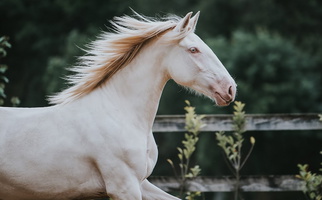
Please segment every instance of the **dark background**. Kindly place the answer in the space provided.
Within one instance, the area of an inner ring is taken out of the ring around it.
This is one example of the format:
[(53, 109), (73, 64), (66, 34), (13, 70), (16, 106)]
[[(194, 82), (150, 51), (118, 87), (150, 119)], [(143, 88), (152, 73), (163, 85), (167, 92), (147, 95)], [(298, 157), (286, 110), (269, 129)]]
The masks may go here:
[[(0, 61), (10, 66), (6, 75), (10, 81), (6, 89), (7, 97), (18, 96), (21, 100), (21, 106), (28, 107), (47, 106), (46, 97), (66, 87), (62, 78), (69, 73), (66, 69), (74, 64), (77, 56), (84, 54), (81, 50), (101, 32), (107, 30), (108, 23), (113, 17), (131, 13), (131, 9), (148, 16), (161, 16), (172, 13), (183, 17), (188, 11), (201, 12), (196, 32), (214, 51), (235, 79), (238, 85), (237, 100), (246, 103), (246, 113), (322, 113), (322, 0), (258, 0), (138, 0), (134, 1), (102, 0), (81, 1), (71, 0), (0, 0), (0, 36), (9, 36), (12, 48), (8, 49), (8, 56)], [(309, 163), (312, 170), (317, 170), (322, 159), (318, 152), (322, 150), (322, 131), (299, 131), (287, 132), (247, 132), (245, 137), (254, 136), (256, 140), (255, 150), (241, 173), (258, 175), (271, 174), (297, 174), (297, 163)], [(184, 100), (188, 99), (196, 108), (198, 113), (232, 113), (232, 107), (218, 108), (209, 100), (203, 97), (196, 97), (170, 81), (165, 88), (160, 104), (159, 114), (183, 114)], [(203, 175), (229, 175), (213, 133), (202, 133), (193, 161), (201, 166)], [(170, 158), (175, 161), (177, 155), (176, 146), (181, 145), (182, 133), (155, 133), (160, 153), (159, 159), (154, 175), (172, 175), (171, 168), (165, 159)], [(305, 199), (300, 193), (246, 193), (244, 199)], [(206, 199), (231, 199), (230, 194), (220, 193), (207, 195)], [(5, 105), (10, 106), (9, 97)]]

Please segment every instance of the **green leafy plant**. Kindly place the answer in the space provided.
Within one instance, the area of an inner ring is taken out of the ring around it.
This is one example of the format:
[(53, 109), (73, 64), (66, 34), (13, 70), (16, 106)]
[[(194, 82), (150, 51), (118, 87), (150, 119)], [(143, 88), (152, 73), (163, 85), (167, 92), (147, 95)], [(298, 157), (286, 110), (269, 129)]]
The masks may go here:
[[(298, 164), (299, 172), (299, 174), (295, 176), (303, 181), (303, 191), (307, 198), (314, 200), (322, 200), (322, 174), (312, 173), (312, 172), (307, 169), (309, 169), (309, 165), (307, 164)], [(322, 114), (319, 114), (320, 121), (322, 122)], [(322, 161), (321, 164), (321, 169), (320, 167), (319, 171), (322, 172)], [(320, 153), (322, 156), (322, 151)]]
[[(9, 79), (5, 76), (5, 72), (7, 71), (8, 67), (6, 64), (2, 64), (1, 62), (0, 67), (0, 106), (4, 105), (5, 101), (5, 100), (7, 97), (5, 93), (5, 85), (9, 83)], [(6, 48), (11, 48), (11, 44), (7, 41), (9, 41), (9, 38), (6, 36), (2, 36), (4, 37), (0, 37), (0, 59), (4, 58), (7, 54)], [(18, 97), (12, 97), (11, 100), (11, 104), (14, 106), (16, 106), (20, 104), (20, 101)]]
[[(308, 164), (298, 164), (299, 172), (299, 173), (296, 177), (303, 180), (303, 191), (306, 196), (310, 199), (315, 200), (322, 200), (322, 174), (312, 173), (312, 172), (308, 170), (309, 166)], [(321, 162), (321, 167), (319, 171), (321, 171), (322, 173), (322, 164)], [(322, 150), (320, 153), (322, 154)]]
[(240, 184), (240, 172), (242, 168), (243, 168), (251, 153), (255, 144), (255, 140), (254, 137), (250, 137), (251, 146), (245, 157), (242, 156), (242, 149), (244, 141), (245, 140), (243, 134), (245, 131), (245, 112), (243, 111), (245, 104), (238, 101), (236, 101), (234, 106), (233, 125), (234, 132), (230, 135), (226, 134), (222, 131), (216, 133), (216, 137), (218, 144), (222, 149), (224, 154), (225, 159), (229, 168), (232, 172), (236, 179), (234, 194), (234, 199), (237, 200), (239, 196)]
[(192, 167), (190, 162), (192, 154), (196, 151), (196, 145), (199, 139), (198, 134), (199, 136), (200, 129), (206, 125), (202, 121), (205, 115), (197, 115), (195, 112), (195, 107), (191, 106), (189, 101), (185, 101), (187, 105), (184, 109), (186, 110), (185, 119), (185, 128), (187, 131), (184, 136), (184, 140), (182, 141), (183, 147), (177, 147), (178, 150), (179, 166), (180, 171), (179, 176), (174, 165), (173, 161), (169, 159), (167, 160), (173, 168), (175, 176), (179, 179), (180, 183), (180, 197), (186, 196), (185, 197), (186, 200), (193, 200), (199, 196), (201, 196), (200, 192), (185, 192), (186, 182), (188, 178), (192, 178), (196, 177), (200, 174), (201, 170), (198, 164)]

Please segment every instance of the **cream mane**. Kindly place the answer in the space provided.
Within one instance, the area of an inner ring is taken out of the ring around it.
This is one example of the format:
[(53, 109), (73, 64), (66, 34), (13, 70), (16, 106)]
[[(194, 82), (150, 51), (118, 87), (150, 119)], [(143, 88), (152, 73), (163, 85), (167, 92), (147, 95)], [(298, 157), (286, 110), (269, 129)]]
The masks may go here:
[[(77, 66), (72, 67), (71, 70), (77, 74), (67, 77), (67, 81), (72, 85), (56, 95), (49, 98), (50, 103), (55, 104), (70, 102), (89, 93), (106, 82), (118, 71), (127, 65), (135, 57), (146, 42), (165, 32), (174, 28), (182, 18), (175, 16), (157, 19), (148, 18), (135, 13), (133, 18), (129, 16), (115, 17), (111, 22), (114, 32), (104, 32), (99, 36), (97, 40), (89, 44), (89, 49), (85, 51), (87, 54), (79, 58), (80, 62)], [(167, 39), (170, 41), (177, 41), (186, 36), (189, 32), (194, 31), (187, 27), (186, 30), (178, 32)]]

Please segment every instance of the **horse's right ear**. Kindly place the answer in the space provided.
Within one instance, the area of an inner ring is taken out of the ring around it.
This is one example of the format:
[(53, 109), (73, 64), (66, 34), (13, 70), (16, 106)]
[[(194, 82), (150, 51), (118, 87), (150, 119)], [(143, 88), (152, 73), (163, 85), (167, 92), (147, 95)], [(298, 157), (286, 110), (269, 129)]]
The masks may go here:
[(188, 26), (189, 26), (190, 19), (192, 15), (192, 12), (189, 12), (177, 25), (174, 29), (174, 31), (180, 32), (184, 31), (187, 27)]
[(196, 24), (197, 24), (200, 13), (200, 11), (198, 11), (190, 20), (189, 25), (189, 27), (190, 25), (193, 30), (193, 32), (194, 32), (196, 28)]

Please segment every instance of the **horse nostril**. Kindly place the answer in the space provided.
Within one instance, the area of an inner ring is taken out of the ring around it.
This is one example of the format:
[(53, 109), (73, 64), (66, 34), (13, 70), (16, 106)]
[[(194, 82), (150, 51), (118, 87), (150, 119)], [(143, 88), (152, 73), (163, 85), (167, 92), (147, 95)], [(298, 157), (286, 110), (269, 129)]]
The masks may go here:
[(228, 94), (229, 100), (227, 101), (231, 102), (234, 101), (235, 97), (235, 88), (232, 86), (231, 85), (228, 89)]
[(232, 87), (231, 85), (228, 90), (228, 93), (231, 98), (233, 96), (233, 92)]

